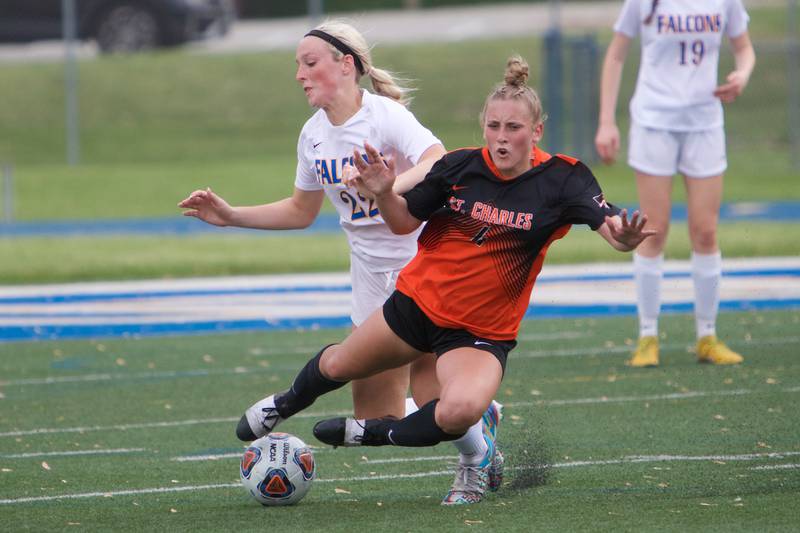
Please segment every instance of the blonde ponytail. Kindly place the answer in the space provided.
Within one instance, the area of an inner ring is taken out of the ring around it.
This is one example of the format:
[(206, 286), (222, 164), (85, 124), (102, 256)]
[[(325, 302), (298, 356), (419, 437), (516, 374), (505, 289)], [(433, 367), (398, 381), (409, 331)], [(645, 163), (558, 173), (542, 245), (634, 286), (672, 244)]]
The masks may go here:
[[(360, 61), (363, 68), (363, 74), (369, 77), (375, 93), (392, 99), (404, 105), (408, 105), (411, 100), (410, 94), (413, 90), (401, 85), (398, 80), (391, 72), (373, 66), (370, 48), (363, 36), (351, 25), (341, 20), (333, 19), (325, 21), (314, 29), (331, 35), (346, 45)], [(345, 55), (334, 46), (329, 44), (330, 49), (338, 60)], [(356, 81), (360, 80), (362, 73), (357, 70)]]

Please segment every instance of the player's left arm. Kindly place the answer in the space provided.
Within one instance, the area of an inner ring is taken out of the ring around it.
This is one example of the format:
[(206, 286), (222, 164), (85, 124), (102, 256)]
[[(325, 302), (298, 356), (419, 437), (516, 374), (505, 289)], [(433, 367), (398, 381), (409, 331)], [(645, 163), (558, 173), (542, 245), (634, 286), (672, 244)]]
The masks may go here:
[(755, 65), (756, 59), (754, 49), (748, 32), (746, 31), (740, 35), (730, 39), (732, 47), (735, 63), (735, 69), (726, 78), (726, 82), (720, 85), (715, 89), (714, 94), (717, 97), (724, 103), (732, 103), (744, 90), (749, 81), (750, 77)]
[(621, 210), (606, 201), (599, 185), (591, 170), (579, 161), (573, 164), (573, 168), (566, 180), (562, 192), (564, 198), (566, 221), (570, 223), (586, 223), (599, 234), (615, 249), (622, 252), (632, 251), (646, 238), (656, 233), (656, 230), (644, 230), (648, 218), (635, 211), (629, 221), (625, 209)]
[(643, 241), (648, 237), (657, 233), (655, 230), (649, 230), (643, 229), (647, 221), (647, 216), (636, 211), (632, 215), (629, 222), (627, 218), (627, 211), (623, 208), (618, 215), (606, 216), (605, 221), (596, 231), (614, 248), (619, 251), (624, 252), (632, 251)]
[(434, 144), (425, 150), (415, 166), (400, 174), (396, 178), (393, 187), (394, 192), (398, 194), (402, 194), (410, 190), (418, 183), (424, 179), (435, 163), (445, 155), (446, 151), (442, 144)]

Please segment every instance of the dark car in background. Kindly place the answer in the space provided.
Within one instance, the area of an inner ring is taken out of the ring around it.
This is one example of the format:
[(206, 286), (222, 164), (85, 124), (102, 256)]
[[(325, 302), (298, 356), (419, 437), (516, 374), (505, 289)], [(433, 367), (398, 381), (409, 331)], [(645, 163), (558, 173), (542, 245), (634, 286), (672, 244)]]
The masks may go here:
[[(213, 35), (221, 35), (227, 32), (235, 16), (235, 11), (232, 0), (73, 0), (76, 7), (77, 33), (81, 40), (96, 40), (101, 52), (127, 52), (181, 44)], [(0, 0), (0, 42), (28, 42), (37, 40), (62, 38), (62, 0)]]

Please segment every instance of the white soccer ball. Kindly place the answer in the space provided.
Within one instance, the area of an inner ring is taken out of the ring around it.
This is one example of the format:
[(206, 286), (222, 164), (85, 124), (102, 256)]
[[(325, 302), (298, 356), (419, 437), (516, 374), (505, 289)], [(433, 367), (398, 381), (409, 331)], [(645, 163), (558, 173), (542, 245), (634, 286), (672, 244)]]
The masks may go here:
[(312, 450), (300, 439), (292, 435), (284, 433), (272, 433), (251, 443), (245, 451), (240, 464), (240, 477), (244, 487), (257, 501), (266, 506), (289, 505), (299, 502), (308, 492), (315, 477), (315, 462)]

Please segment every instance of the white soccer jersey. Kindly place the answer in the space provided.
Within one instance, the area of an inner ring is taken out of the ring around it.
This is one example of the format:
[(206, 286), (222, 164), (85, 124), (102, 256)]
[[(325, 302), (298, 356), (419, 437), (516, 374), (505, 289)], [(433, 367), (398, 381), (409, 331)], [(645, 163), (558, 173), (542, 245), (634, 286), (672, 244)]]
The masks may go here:
[(357, 149), (363, 154), (365, 140), (380, 151), (384, 157), (394, 159), (398, 175), (414, 166), (427, 149), (441, 142), (402, 105), (386, 97), (372, 94), (362, 88), (362, 108), (341, 126), (332, 125), (324, 111), (320, 109), (306, 122), (299, 137), (297, 149), (298, 159), (295, 186), (304, 191), (323, 190), (338, 211), (341, 225), (346, 233), (352, 252), (366, 259), (376, 272), (402, 268), (415, 254), (417, 249), (416, 239), (420, 230), (409, 235), (395, 235), (386, 226), (374, 202), (361, 197), (355, 189), (344, 186), (341, 181), (344, 164), (349, 161), (352, 165), (353, 150)]
[(626, 0), (614, 30), (631, 38), (641, 35), (641, 59), (635, 93), (630, 103), (630, 112), (634, 121), (646, 127), (679, 131), (696, 131), (723, 126), (723, 112), (721, 102), (712, 94), (718, 83), (718, 60), (723, 35), (734, 39), (746, 31), (749, 18), (740, 0), (659, 0), (650, 23), (645, 25), (645, 20), (652, 12), (653, 0)]

